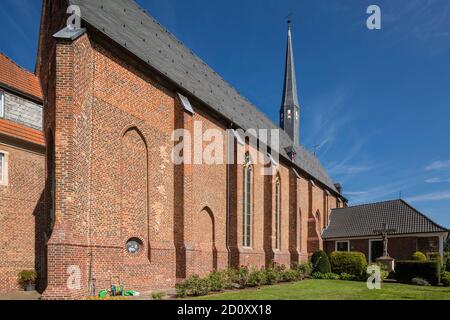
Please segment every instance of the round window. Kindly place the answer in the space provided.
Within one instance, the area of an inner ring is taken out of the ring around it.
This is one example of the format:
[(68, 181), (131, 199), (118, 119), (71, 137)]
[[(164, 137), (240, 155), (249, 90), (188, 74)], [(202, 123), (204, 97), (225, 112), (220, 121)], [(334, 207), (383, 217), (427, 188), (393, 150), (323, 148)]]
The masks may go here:
[(129, 239), (126, 245), (127, 252), (131, 254), (135, 254), (141, 251), (143, 244), (141, 240), (136, 238)]

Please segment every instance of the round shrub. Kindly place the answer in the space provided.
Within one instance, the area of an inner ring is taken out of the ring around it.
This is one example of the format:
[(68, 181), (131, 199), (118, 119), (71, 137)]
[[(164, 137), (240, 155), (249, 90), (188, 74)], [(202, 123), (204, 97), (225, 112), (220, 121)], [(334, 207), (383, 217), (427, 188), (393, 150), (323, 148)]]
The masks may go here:
[(312, 272), (314, 273), (319, 272), (323, 274), (331, 273), (331, 267), (327, 254), (323, 251), (317, 251), (312, 255), (311, 259), (312, 267)]
[(193, 275), (187, 279), (182, 283), (177, 285), (176, 290), (177, 288), (177, 296), (181, 297), (190, 296), (202, 296), (206, 295), (210, 292), (211, 288), (210, 287), (208, 278), (202, 279), (197, 275)]
[(356, 276), (356, 277), (360, 277), (366, 273), (367, 265), (366, 257), (363, 253), (359, 252), (339, 252), (335, 251), (330, 256), (330, 260), (331, 268), (333, 273), (340, 274), (344, 273)]
[(445, 286), (447, 287), (450, 286), (450, 272), (443, 272), (441, 275), (441, 283)]
[(298, 281), (303, 279), (303, 275), (297, 270), (293, 269), (289, 269), (291, 270), (284, 271), (281, 278), (282, 278), (281, 281), (284, 282), (289, 282)]
[(210, 288), (210, 290), (214, 292), (218, 292), (223, 291), (227, 286), (228, 288), (227, 281), (228, 275), (224, 272), (215, 271), (211, 273), (210, 273), (208, 277), (209, 284)]
[(258, 287), (262, 285), (266, 284), (266, 275), (264, 271), (263, 270), (259, 270), (255, 268), (254, 270), (253, 268), (248, 277), (247, 287)]
[(418, 277), (411, 279), (411, 283), (418, 286), (430, 286), (429, 282), (426, 280), (422, 278)]
[(291, 267), (291, 269), (295, 270), (299, 273), (301, 274), (301, 278), (307, 278), (311, 276), (312, 270), (312, 266), (310, 262), (305, 262), (307, 263), (298, 264), (300, 263), (293, 263)]
[(413, 259), (411, 260), (418, 261), (427, 261), (427, 257), (422, 252), (418, 251), (418, 252), (413, 253), (411, 258)]
[(276, 268), (270, 267), (266, 269), (265, 268), (266, 282), (269, 285), (275, 284), (281, 281), (281, 273)]

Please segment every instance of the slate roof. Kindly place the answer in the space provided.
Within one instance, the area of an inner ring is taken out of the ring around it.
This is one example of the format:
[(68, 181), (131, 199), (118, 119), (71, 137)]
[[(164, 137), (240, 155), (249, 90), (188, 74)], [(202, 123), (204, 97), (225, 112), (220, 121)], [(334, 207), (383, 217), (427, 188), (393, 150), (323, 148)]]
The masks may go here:
[(402, 200), (395, 200), (383, 202), (363, 205), (332, 210), (330, 217), (330, 225), (322, 232), (322, 239), (339, 238), (345, 238), (369, 236), (374, 236), (373, 230), (383, 229), (383, 223), (386, 223), (387, 229), (397, 229), (391, 234), (396, 235), (423, 233), (448, 232), (447, 229), (437, 224), (404, 201)]
[[(251, 103), (242, 96), (189, 49), (163, 27), (152, 17), (132, 0), (66, 0), (71, 4), (78, 5), (81, 10), (82, 19), (89, 25), (93, 27), (136, 56), (181, 88), (219, 113), (226, 119), (243, 129), (278, 129), (279, 127), (274, 124)], [(336, 193), (338, 193), (331, 179), (317, 158), (300, 145), (293, 145), (296, 154), (295, 165)], [(286, 150), (294, 144), (285, 131), (280, 130), (280, 156), (290, 161)]]
[(15, 90), (27, 95), (31, 96), (38, 100), (42, 100), (42, 93), (41, 89), (40, 82), (37, 76), (30, 72), (24, 69), (18, 65), (7, 56), (0, 52), (0, 87)]

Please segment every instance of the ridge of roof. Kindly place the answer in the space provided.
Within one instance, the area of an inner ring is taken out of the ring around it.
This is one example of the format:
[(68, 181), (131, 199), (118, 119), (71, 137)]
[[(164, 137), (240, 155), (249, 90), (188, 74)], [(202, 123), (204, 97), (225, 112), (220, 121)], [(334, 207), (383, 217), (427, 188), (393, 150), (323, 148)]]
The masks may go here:
[(380, 201), (372, 203), (368, 203), (351, 206), (350, 206), (343, 208), (335, 208), (331, 210), (336, 212), (343, 210), (363, 207), (373, 206), (382, 204), (393, 203), (398, 202), (403, 200), (399, 199), (394, 199), (392, 200), (388, 200)]

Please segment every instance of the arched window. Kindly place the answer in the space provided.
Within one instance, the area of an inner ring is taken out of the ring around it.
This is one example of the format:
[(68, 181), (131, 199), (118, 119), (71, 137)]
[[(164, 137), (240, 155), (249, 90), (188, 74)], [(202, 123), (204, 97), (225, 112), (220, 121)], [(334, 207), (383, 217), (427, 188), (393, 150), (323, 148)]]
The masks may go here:
[(243, 247), (252, 247), (252, 204), (253, 170), (251, 159), (248, 152), (245, 157), (244, 175), (243, 184), (243, 214), (242, 218), (243, 240)]
[(279, 250), (280, 248), (281, 250), (281, 183), (280, 178), (278, 175), (276, 179), (275, 194), (275, 249)]

